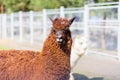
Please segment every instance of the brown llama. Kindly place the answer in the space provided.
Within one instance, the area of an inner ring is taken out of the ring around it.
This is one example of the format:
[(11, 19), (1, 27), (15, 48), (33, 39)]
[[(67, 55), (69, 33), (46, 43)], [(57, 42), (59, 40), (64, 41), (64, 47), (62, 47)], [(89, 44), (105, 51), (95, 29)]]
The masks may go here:
[(69, 28), (72, 23), (73, 22), (75, 18), (70, 19), (64, 18), (54, 18), (56, 19), (50, 21), (52, 21), (53, 28), (52, 26), (49, 36), (48, 34), (48, 37), (44, 43), (43, 47), (41, 52), (38, 52), (26, 50), (4, 50), (0, 51), (0, 80), (69, 80), (70, 75), (70, 55), (72, 42), (70, 29)]

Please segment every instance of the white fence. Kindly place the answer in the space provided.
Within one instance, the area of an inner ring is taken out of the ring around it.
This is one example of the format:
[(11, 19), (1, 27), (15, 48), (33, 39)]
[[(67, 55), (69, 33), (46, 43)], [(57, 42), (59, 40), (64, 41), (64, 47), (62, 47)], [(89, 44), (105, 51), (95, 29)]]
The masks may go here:
[(31, 12), (20, 12), (9, 14), (1, 14), (0, 17), (0, 38), (6, 38), (15, 39), (21, 41), (21, 42), (24, 41), (30, 42), (32, 44), (37, 43), (41, 45), (49, 32), (50, 26), (51, 28), (51, 23), (49, 19), (49, 17), (54, 18), (59, 16), (62, 17), (66, 17), (71, 18), (75, 16), (76, 16), (76, 20), (72, 25), (71, 29), (73, 34), (73, 40), (77, 35), (82, 34), (84, 34), (87, 39), (89, 40), (88, 46), (88, 53), (99, 53), (101, 54), (110, 56), (115, 57), (120, 59), (120, 4), (117, 2), (113, 3), (109, 3), (95, 4), (90, 4), (86, 5), (82, 8), (66, 8), (62, 7), (59, 9), (44, 9), (43, 11), (37, 12), (29, 11)]
[(110, 3), (96, 4), (92, 4), (86, 5), (86, 9), (85, 10), (89, 11), (85, 14), (87, 15), (86, 22), (84, 23), (87, 23), (85, 26), (87, 30), (87, 34), (86, 34), (89, 38), (89, 50), (88, 52), (100, 54), (109, 56), (118, 58), (119, 60), (120, 58), (120, 4), (117, 2), (113, 2), (115, 3)]
[[(51, 27), (51, 20), (50, 22), (49, 17), (53, 18), (61, 16), (62, 17), (66, 16), (70, 18), (71, 18), (76, 15), (78, 15), (82, 17), (83, 15), (83, 9), (75, 8), (73, 10), (71, 8), (69, 11), (69, 9), (64, 9), (64, 7), (59, 8), (61, 9), (44, 9), (43, 11), (39, 12), (32, 12), (34, 11), (26, 12), (20, 12), (9, 14), (1, 14), (0, 17), (0, 24), (1, 22), (0, 26), (1, 30), (0, 28), (0, 37), (3, 38), (7, 38), (16, 39), (20, 41), (28, 41), (32, 44), (36, 42), (39, 43), (44, 40), (49, 32), (49, 28)], [(79, 25), (80, 26), (81, 24), (83, 28), (83, 22), (81, 19), (81, 22), (78, 22), (72, 25), (77, 26), (75, 27), (71, 27), (74, 29), (80, 29)], [(72, 10), (72, 14), (71, 12), (70, 14), (71, 11), (70, 10)]]

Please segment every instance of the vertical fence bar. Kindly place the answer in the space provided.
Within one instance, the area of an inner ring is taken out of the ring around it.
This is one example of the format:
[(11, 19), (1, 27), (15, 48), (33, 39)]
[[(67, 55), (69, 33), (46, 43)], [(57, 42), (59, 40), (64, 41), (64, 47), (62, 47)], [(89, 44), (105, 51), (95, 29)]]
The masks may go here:
[(0, 14), (3, 16), (1, 17), (2, 19), (1, 23), (2, 21), (2, 30), (0, 31), (2, 31), (1, 35), (2, 34), (1, 38), (3, 39), (4, 37), (4, 14)]
[(43, 11), (43, 41), (44, 41), (47, 35), (47, 13), (45, 8)]
[(118, 42), (117, 46), (118, 56), (119, 61), (120, 59), (120, 7), (119, 9), (120, 5), (120, 0), (119, 0), (119, 4), (118, 11), (118, 21), (119, 25), (118, 30), (118, 36), (117, 40)]
[(10, 30), (11, 34), (11, 39), (15, 38), (14, 37), (14, 31), (13, 18), (13, 12), (10, 16), (11, 20), (11, 26), (10, 24), (11, 32)]
[(6, 20), (7, 20), (6, 17), (7, 19), (6, 14), (2, 14), (2, 38), (6, 38), (7, 34), (7, 27)]
[[(85, 37), (88, 41), (87, 42), (87, 48), (89, 45), (89, 29), (88, 25), (89, 15), (89, 11), (87, 3), (84, 7), (84, 33)], [(86, 55), (88, 53), (86, 50)]]
[(62, 5), (60, 8), (60, 17), (65, 17), (65, 13), (64, 8)]
[(0, 38), (2, 38), (2, 14), (0, 14)]
[(19, 15), (19, 27), (20, 33), (19, 38), (20, 36), (20, 41), (23, 41), (23, 28), (22, 23), (23, 25), (22, 16), (22, 12), (20, 10)]
[(30, 19), (30, 43), (33, 44), (34, 43), (33, 36), (34, 33), (33, 30), (34, 32), (33, 27), (33, 11), (30, 11), (30, 17), (29, 15)]

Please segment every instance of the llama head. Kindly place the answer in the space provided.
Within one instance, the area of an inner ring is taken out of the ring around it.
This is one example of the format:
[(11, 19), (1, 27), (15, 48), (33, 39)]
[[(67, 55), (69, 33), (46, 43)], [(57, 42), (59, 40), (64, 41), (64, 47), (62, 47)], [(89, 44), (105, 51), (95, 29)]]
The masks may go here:
[(69, 28), (72, 23), (75, 19), (75, 17), (71, 19), (63, 18), (56, 18), (53, 20), (51, 19), (53, 27), (52, 26), (52, 31), (55, 37), (56, 37), (56, 41), (60, 44), (64, 44), (67, 43), (68, 37), (72, 38), (71, 37), (71, 33)]

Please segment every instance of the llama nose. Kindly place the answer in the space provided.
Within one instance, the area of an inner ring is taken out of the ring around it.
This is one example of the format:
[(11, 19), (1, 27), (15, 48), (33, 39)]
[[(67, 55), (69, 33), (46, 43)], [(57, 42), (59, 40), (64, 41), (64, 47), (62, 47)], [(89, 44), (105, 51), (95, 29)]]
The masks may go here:
[(56, 38), (61, 39), (62, 39), (62, 35), (60, 35)]
[(59, 35), (58, 37), (57, 35), (57, 42), (62, 42), (63, 41), (62, 36), (63, 35)]
[(61, 43), (63, 40), (61, 39), (57, 39), (57, 42)]

